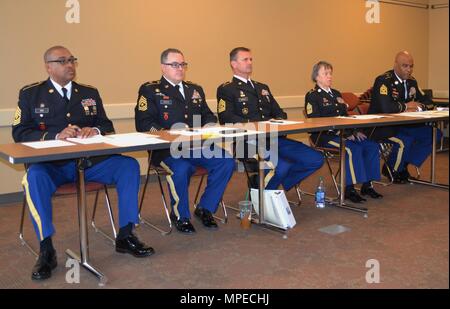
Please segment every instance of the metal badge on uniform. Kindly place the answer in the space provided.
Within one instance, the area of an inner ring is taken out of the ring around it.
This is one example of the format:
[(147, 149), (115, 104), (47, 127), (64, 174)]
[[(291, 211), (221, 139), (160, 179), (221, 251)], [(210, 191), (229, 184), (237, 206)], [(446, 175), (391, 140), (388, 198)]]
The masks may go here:
[(337, 102), (341, 104), (345, 104), (345, 102), (342, 97), (338, 97), (337, 100)]
[(248, 115), (249, 111), (248, 108), (243, 108), (242, 111), (243, 116), (244, 115)]
[(331, 104), (330, 103), (328, 99), (327, 98), (323, 98), (323, 106), (327, 106)]
[(54, 93), (54, 89), (49, 89), (49, 91), (47, 91), (51, 94)]
[(46, 130), (46, 126), (44, 122), (40, 122), (39, 124), (39, 128), (41, 131), (45, 131)]
[(395, 81), (394, 84), (397, 85), (400, 83), (397, 81)]
[(161, 99), (160, 101), (160, 105), (172, 105), (173, 101), (169, 99), (171, 98), (167, 97), (163, 97), (162, 101)]
[(73, 90), (77, 93), (78, 93), (78, 89), (76, 88)]
[(167, 121), (169, 120), (169, 113), (168, 112), (164, 112), (163, 115), (164, 120)]
[(39, 103), (39, 107), (34, 109), (34, 113), (37, 114), (48, 114), (50, 110), (49, 109), (48, 107), (45, 107), (45, 103), (41, 103), (40, 105)]
[(242, 98), (238, 98), (238, 102), (242, 103), (243, 102), (248, 102), (249, 100), (249, 98), (247, 97), (240, 97)]
[(191, 99), (195, 100), (196, 99), (201, 99), (201, 97), (200, 93), (196, 90), (194, 90), (193, 94)]
[(155, 91), (155, 93), (160, 93), (160, 89), (156, 88)]
[(240, 93), (240, 97), (246, 97), (245, 93), (241, 90)]

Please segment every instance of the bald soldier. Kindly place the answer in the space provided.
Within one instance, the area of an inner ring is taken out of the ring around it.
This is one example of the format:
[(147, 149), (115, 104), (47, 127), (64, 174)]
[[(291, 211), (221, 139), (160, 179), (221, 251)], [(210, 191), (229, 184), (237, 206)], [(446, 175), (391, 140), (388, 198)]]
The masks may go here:
[[(53, 46), (44, 53), (44, 64), (49, 79), (23, 87), (20, 91), (18, 105), (12, 129), (12, 134), (15, 142), (26, 142), (50, 140), (64, 140), (68, 138), (87, 138), (114, 132), (113, 123), (108, 119), (98, 91), (95, 87), (75, 83), (77, 60), (68, 49), (62, 46)], [(51, 197), (60, 185), (76, 182), (76, 163), (73, 159), (54, 162), (34, 163), (29, 166), (22, 182), (35, 231), (40, 244), (40, 252), (39, 257), (32, 271), (32, 280), (42, 280), (50, 278), (57, 265), (56, 252), (51, 241), (55, 231), (53, 221)], [(98, 182), (108, 185), (115, 184), (118, 195), (119, 231), (117, 236), (115, 250), (120, 253), (128, 253), (136, 257), (145, 257), (154, 254), (154, 249), (141, 242), (133, 233), (134, 225), (138, 223), (138, 198), (140, 175), (139, 165), (135, 158), (119, 155), (89, 158), (91, 164), (85, 171), (85, 181)]]
[[(397, 54), (395, 58), (394, 69), (386, 72), (376, 78), (372, 91), (372, 97), (368, 114), (389, 113), (416, 112), (432, 109), (433, 105), (431, 98), (427, 97), (419, 87), (416, 79), (412, 76), (414, 65), (414, 60), (410, 53), (406, 51), (402, 51)], [(416, 125), (381, 127), (375, 129), (372, 139), (379, 141), (387, 141), (393, 144), (393, 150), (388, 161), (389, 166), (393, 172), (394, 183), (407, 183), (410, 176), (407, 167), (410, 164), (420, 167), (432, 151), (432, 126), (420, 124)], [(383, 174), (387, 176), (388, 172), (385, 166), (383, 168)]]

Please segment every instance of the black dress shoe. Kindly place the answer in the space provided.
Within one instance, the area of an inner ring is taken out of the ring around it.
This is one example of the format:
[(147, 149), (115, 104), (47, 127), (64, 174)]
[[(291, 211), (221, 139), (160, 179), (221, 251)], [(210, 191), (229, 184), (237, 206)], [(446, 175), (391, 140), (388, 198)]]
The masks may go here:
[(172, 213), (171, 212), (170, 217), (177, 230), (182, 233), (187, 234), (192, 234), (196, 232), (194, 227), (189, 220), (190, 219), (177, 219), (177, 217)]
[(366, 201), (366, 199), (361, 197), (354, 188), (350, 188), (352, 189), (346, 189), (345, 194), (345, 199), (347, 199), (354, 203), (360, 203), (364, 201)]
[(144, 243), (140, 242), (138, 238), (133, 234), (131, 233), (130, 235), (125, 238), (120, 239), (116, 239), (116, 252), (123, 253), (128, 253), (136, 257), (147, 257), (153, 255), (155, 252), (153, 248), (145, 245)]
[(56, 250), (46, 250), (41, 252), (40, 251), (39, 257), (36, 263), (33, 268), (31, 276), (33, 280), (44, 280), (50, 278), (52, 274), (52, 270), (56, 268), (57, 266)]
[(377, 192), (371, 187), (362, 187), (361, 190), (361, 195), (365, 196), (366, 195), (367, 195), (374, 199), (378, 199), (383, 197), (383, 195), (382, 195)]
[[(392, 182), (396, 184), (404, 184), (408, 182), (408, 177), (407, 175), (405, 179), (405, 176), (398, 172), (394, 171), (391, 169), (392, 178)], [(382, 172), (383, 175), (389, 179), (391, 179), (391, 175), (390, 175), (386, 166), (387, 165), (383, 165)]]
[(194, 212), (195, 216), (199, 218), (205, 227), (212, 229), (217, 229), (218, 227), (217, 223), (216, 223), (212, 214), (210, 211), (199, 207), (197, 207)]

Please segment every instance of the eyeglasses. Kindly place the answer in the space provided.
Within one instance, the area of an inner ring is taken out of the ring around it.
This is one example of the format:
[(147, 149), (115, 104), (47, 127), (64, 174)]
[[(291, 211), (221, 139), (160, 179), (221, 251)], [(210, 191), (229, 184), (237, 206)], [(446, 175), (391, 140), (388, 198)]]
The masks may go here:
[(186, 69), (188, 65), (189, 64), (184, 62), (182, 63), (172, 62), (174, 63), (164, 63), (162, 64), (170, 66), (174, 69), (178, 69), (181, 68)]
[(50, 60), (46, 62), (49, 63), (58, 63), (63, 66), (69, 64), (67, 63), (76, 64), (78, 59), (74, 57), (69, 57), (71, 58), (65, 58), (54, 60)]

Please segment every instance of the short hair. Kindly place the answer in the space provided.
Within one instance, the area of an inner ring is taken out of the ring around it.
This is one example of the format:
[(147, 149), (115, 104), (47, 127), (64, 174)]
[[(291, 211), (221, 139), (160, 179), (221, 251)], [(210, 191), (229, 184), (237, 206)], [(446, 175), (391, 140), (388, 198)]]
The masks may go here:
[(317, 78), (319, 71), (322, 67), (326, 69), (330, 69), (333, 70), (333, 66), (329, 63), (325, 61), (320, 61), (314, 65), (312, 71), (311, 78), (313, 82), (317, 82)]
[(165, 50), (161, 53), (161, 55), (160, 60), (162, 65), (163, 64), (166, 63), (167, 59), (169, 54), (172, 53), (180, 54), (184, 56), (182, 52), (178, 49), (174, 48), (169, 48)]
[(230, 55), (230, 62), (233, 61), (235, 61), (239, 52), (250, 52), (252, 51), (248, 48), (244, 47), (237, 47), (232, 50), (229, 55)]
[(62, 49), (69, 50), (66, 47), (58, 45), (51, 47), (45, 51), (44, 55), (43, 56), (44, 62), (46, 62), (50, 60), (49, 58), (52, 53), (56, 50), (58, 50)]

